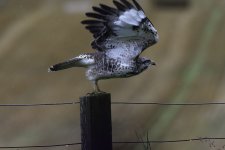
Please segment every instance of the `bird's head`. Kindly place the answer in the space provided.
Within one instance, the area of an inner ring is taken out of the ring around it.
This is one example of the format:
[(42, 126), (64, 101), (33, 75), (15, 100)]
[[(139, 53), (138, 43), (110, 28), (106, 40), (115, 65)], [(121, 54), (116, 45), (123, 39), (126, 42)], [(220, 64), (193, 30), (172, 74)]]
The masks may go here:
[(140, 73), (141, 72), (145, 70), (152, 65), (156, 65), (157, 64), (153, 61), (147, 58), (143, 57), (139, 57), (137, 60), (137, 67)]

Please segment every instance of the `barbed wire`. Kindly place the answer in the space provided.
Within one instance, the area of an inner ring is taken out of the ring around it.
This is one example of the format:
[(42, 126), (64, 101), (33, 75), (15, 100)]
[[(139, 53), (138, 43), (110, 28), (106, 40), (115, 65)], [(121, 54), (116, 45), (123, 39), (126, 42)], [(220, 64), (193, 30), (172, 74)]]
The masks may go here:
[(163, 143), (174, 143), (189, 142), (197, 141), (212, 140), (225, 140), (225, 138), (221, 137), (217, 138), (219, 137), (215, 138), (211, 137), (200, 137), (198, 138), (183, 139), (173, 140), (154, 140), (142, 141), (138, 141), (130, 142), (132, 141), (126, 142), (113, 142), (113, 144), (134, 144), (149, 143), (154, 143), (158, 144)]
[[(116, 102), (111, 102), (112, 105), (154, 105), (171, 106), (199, 106), (216, 105), (225, 105), (225, 102), (211, 102), (195, 103), (171, 103), (155, 102), (132, 102), (118, 101), (114, 101)], [(0, 107), (25, 107), (46, 106), (54, 106), (69, 105), (73, 105), (80, 104), (80, 102), (78, 101), (69, 101), (71, 102), (66, 102), (50, 103), (42, 103), (26, 104), (0, 104)]]
[[(217, 138), (213, 137), (200, 137), (198, 138), (183, 139), (173, 140), (158, 140), (142, 141), (133, 141), (117, 142), (111, 142), (114, 144), (138, 144), (153, 143), (158, 144), (169, 143), (173, 143), (190, 142), (196, 141), (213, 140), (225, 140), (225, 138), (221, 137), (215, 137)], [(55, 147), (72, 146), (81, 145), (82, 143), (80, 142), (76, 142), (78, 143), (73, 143), (59, 144), (43, 145), (39, 145), (17, 146), (0, 146), (0, 149), (11, 149), (28, 148), (44, 148)]]
[(64, 105), (72, 105), (81, 103), (77, 101), (78, 102), (74, 102), (72, 101), (70, 102), (65, 102), (51, 103), (42, 103), (28, 104), (0, 104), (0, 107), (26, 107), (29, 106), (27, 107), (32, 106), (49, 106)]
[(162, 105), (177, 106), (179, 105), (184, 106), (192, 106), (207, 105), (225, 105), (225, 102), (212, 102), (196, 103), (171, 103), (155, 102), (113, 102), (110, 104), (118, 104), (133, 105)]
[(72, 146), (76, 145), (80, 145), (83, 143), (69, 143), (65, 144), (59, 144), (45, 145), (35, 145), (21, 146), (0, 146), (0, 149), (7, 149), (5, 148), (9, 149), (13, 149), (26, 148), (44, 148), (57, 147)]

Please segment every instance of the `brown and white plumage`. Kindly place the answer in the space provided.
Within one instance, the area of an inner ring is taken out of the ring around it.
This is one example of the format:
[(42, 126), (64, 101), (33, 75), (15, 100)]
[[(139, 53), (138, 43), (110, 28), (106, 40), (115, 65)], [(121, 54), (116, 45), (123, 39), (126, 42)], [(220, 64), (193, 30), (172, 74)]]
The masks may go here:
[(92, 48), (97, 51), (94, 53), (82, 54), (69, 60), (65, 62), (54, 65), (49, 68), (49, 71), (56, 71), (73, 67), (87, 67), (86, 77), (93, 82), (97, 91), (100, 91), (97, 85), (97, 81), (103, 79), (115, 78), (128, 77), (139, 74), (149, 66), (155, 64), (150, 60), (139, 56), (142, 52), (144, 50), (158, 41), (158, 35), (157, 31), (154, 27), (150, 20), (146, 17), (143, 10), (136, 0), (132, 0), (133, 4), (126, 0), (114, 1), (113, 2), (116, 8), (101, 4), (97, 7), (92, 7), (94, 12), (89, 12), (85, 14), (91, 19), (83, 20), (81, 24), (85, 24), (87, 29), (93, 34), (94, 39), (91, 44)]

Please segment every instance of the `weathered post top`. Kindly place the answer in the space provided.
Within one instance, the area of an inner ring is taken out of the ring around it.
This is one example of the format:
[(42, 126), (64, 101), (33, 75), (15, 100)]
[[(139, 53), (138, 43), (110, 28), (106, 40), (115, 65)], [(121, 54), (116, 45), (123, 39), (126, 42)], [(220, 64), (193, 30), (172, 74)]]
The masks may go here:
[(81, 132), (82, 150), (112, 150), (112, 135), (111, 114), (111, 97), (109, 93), (96, 93), (94, 94), (89, 94), (80, 98), (80, 108)]
[(109, 96), (110, 99), (111, 95), (110, 93), (103, 92), (99, 92), (97, 93), (89, 93), (84, 96), (81, 96), (80, 99), (81, 101), (83, 98), (87, 98), (92, 97), (93, 99), (93, 97), (97, 98), (101, 97), (105, 97)]

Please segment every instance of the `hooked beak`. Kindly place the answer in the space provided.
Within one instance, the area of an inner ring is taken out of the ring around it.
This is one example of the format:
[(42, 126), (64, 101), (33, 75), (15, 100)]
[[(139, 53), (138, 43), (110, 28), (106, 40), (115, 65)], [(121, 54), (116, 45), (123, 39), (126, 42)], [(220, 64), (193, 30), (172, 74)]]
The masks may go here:
[(152, 61), (151, 64), (152, 65), (154, 65), (155, 67), (156, 63)]

